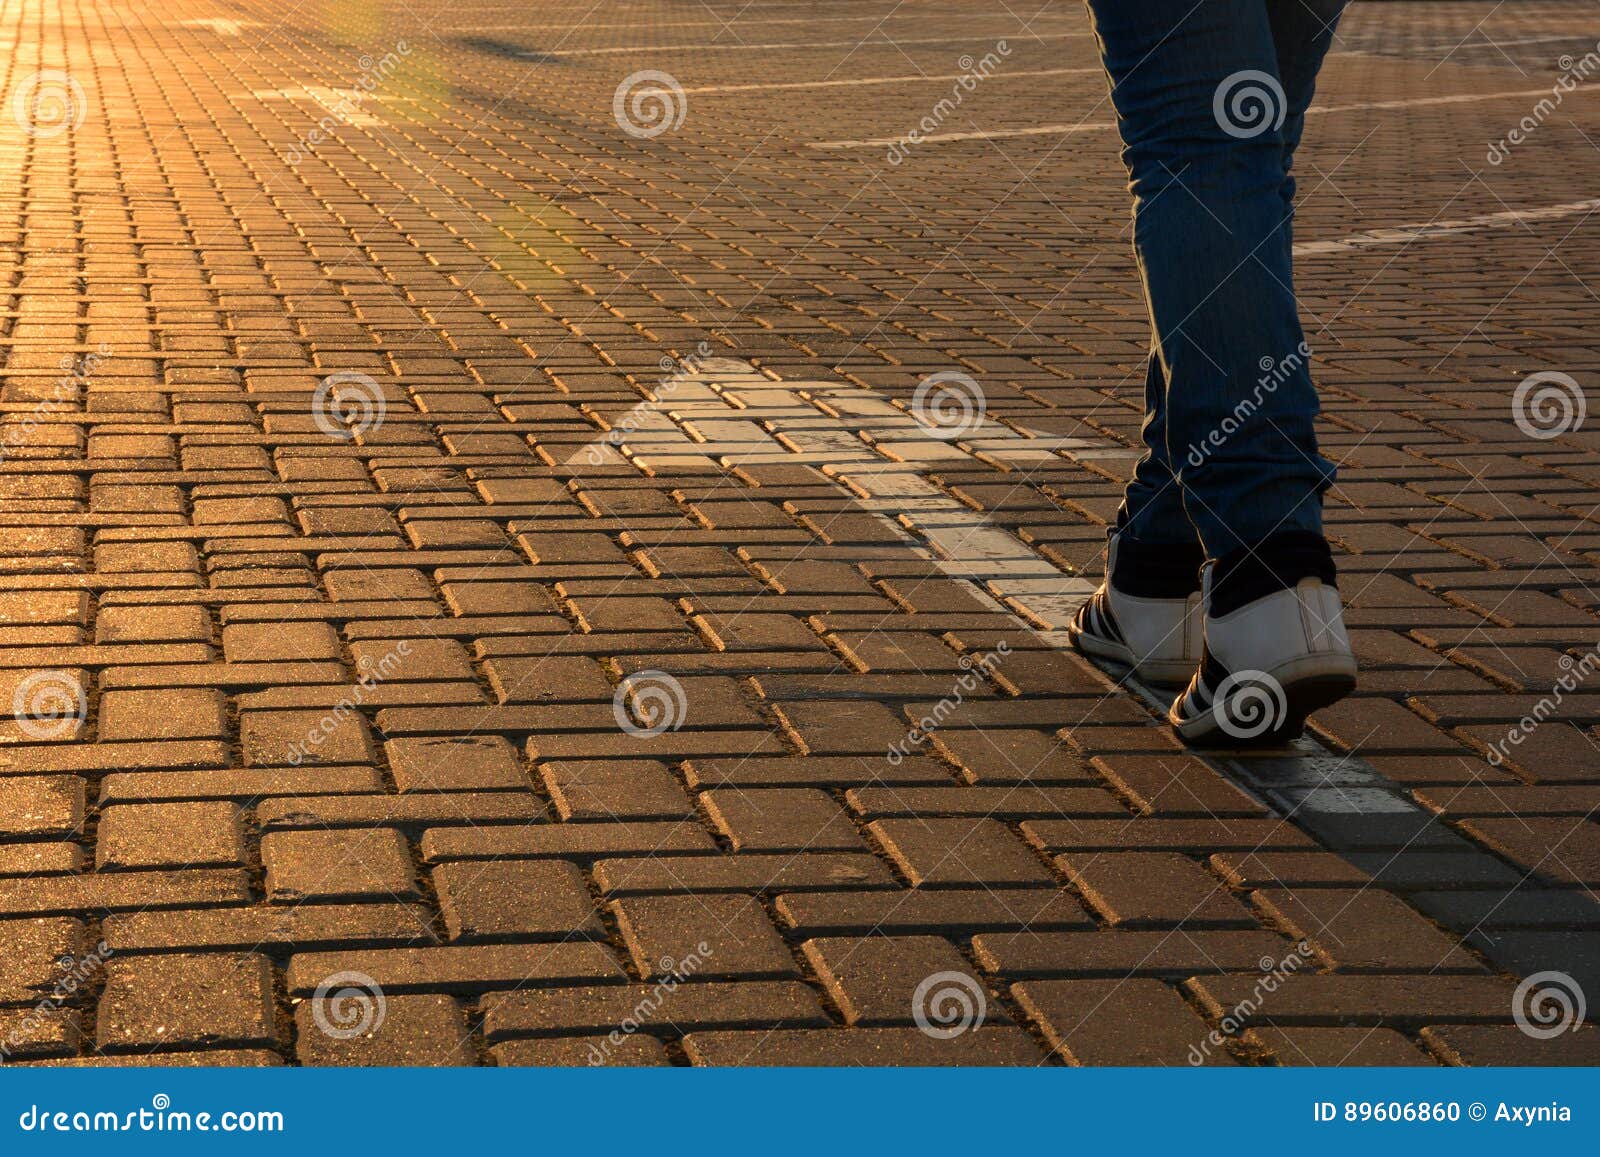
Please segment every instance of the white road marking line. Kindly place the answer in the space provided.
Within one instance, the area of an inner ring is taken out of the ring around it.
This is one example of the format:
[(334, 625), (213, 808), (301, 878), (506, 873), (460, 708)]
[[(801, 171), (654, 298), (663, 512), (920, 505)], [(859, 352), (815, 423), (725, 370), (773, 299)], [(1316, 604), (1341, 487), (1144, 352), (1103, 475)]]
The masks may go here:
[[(767, 19), (742, 18), (737, 11), (725, 20), (681, 21), (652, 25), (658, 31), (685, 28), (725, 28), (736, 34), (743, 30), (760, 26), (801, 24), (809, 26), (821, 23), (881, 23), (887, 20), (915, 19), (925, 21), (933, 15), (949, 21), (993, 20), (995, 13), (946, 11), (937, 13), (922, 11), (888, 12), (882, 15), (814, 16)], [(546, 24), (538, 25), (518, 24), (474, 25), (470, 29), (453, 30), (458, 33), (469, 32), (512, 31), (527, 32), (556, 31), (571, 33), (571, 24)], [(635, 22), (583, 23), (582, 31), (601, 29), (638, 28), (640, 23)], [(1050, 14), (1038, 19), (1069, 18)]]
[[(910, 549), (968, 588), (984, 605), (1011, 612), (1017, 628), (1060, 650), (1071, 650), (1063, 628), (1096, 584), (1067, 575), (1009, 531), (949, 495), (923, 475), (958, 458), (1013, 452), (1019, 465), (1040, 453), (1067, 458), (1109, 445), (1132, 456), (1130, 448), (1098, 440), (1030, 435), (984, 418), (969, 436), (946, 442), (928, 438), (909, 413), (876, 391), (844, 382), (787, 381), (770, 378), (739, 358), (705, 358), (664, 382), (657, 399), (644, 401), (612, 425), (619, 442), (606, 436), (575, 454), (565, 465), (598, 464), (592, 452), (599, 448), (607, 465), (631, 459), (644, 469), (788, 462), (813, 464), (872, 517), (901, 535), (913, 529), (924, 544), (906, 543), (889, 549)], [(1335, 755), (1313, 739), (1303, 738), (1287, 749), (1253, 754), (1209, 753), (1212, 764), (1250, 796), (1309, 830), (1325, 846), (1338, 848), (1349, 832), (1339, 824), (1351, 815), (1409, 817), (1423, 823), (1431, 817), (1406, 791), (1356, 755)], [(1128, 678), (1124, 687), (1162, 713), (1171, 698)], [(860, 436), (862, 431), (891, 441), (901, 451), (891, 460)]]
[(1301, 243), (1294, 246), (1293, 254), (1297, 257), (1345, 253), (1368, 247), (1406, 244), (1412, 241), (1445, 236), (1453, 236), (1487, 230), (1508, 228), (1527, 222), (1553, 220), (1600, 211), (1600, 199), (1591, 199), (1534, 209), (1504, 211), (1461, 219), (1418, 223), (1368, 231), (1337, 240)]
[(239, 37), (244, 29), (260, 27), (258, 22), (223, 18), (204, 18), (181, 21), (181, 26), (189, 28), (203, 28), (225, 37)]
[[(696, 95), (781, 90), (868, 86), (959, 80), (968, 73), (926, 74), (863, 78), (686, 87), (682, 89), (683, 93)], [(1072, 74), (1104, 74), (1099, 66), (1012, 71), (1000, 69), (987, 76), (986, 81)]]
[[(1383, 110), (1425, 106), (1470, 103), (1516, 97), (1549, 96), (1551, 89), (1547, 86), (1543, 88), (1356, 103), (1337, 105), (1314, 106), (1307, 110), (1309, 116), (1374, 109)], [(917, 145), (976, 140), (990, 140), (1033, 136), (1068, 135), (1085, 132), (1113, 130), (1117, 127), (1114, 120), (1074, 124), (1061, 123), (1010, 129), (955, 132), (923, 135)], [(903, 138), (893, 137), (808, 142), (808, 147), (826, 150), (842, 150), (885, 147), (903, 143)]]
[[(637, 45), (543, 51), (527, 50), (516, 55), (535, 58), (576, 57), (635, 53), (692, 52), (731, 50), (793, 50), (838, 47), (857, 49), (927, 44), (969, 44), (976, 38), (972, 35), (926, 37), (920, 38), (875, 38), (869, 33), (866, 38), (816, 42), (742, 43), (734, 41), (711, 43)], [(1088, 32), (1037, 33), (1025, 30), (1012, 30), (995, 34), (986, 33), (981, 39), (1050, 40), (1090, 38)]]

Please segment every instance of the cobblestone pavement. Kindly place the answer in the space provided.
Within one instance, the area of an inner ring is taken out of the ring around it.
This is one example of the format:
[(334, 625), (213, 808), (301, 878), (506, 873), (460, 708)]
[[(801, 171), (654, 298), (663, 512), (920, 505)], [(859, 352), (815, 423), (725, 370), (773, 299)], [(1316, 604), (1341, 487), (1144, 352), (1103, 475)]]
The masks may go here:
[(603, 0), (599, 3), (13, 0), (0, 17), (0, 263), (0, 568), (0, 1052), (19, 1063), (1600, 1064), (1600, 916), (1600, 718), (1596, 426), (1581, 419), (1599, 375), (1599, 73), (1592, 3), (1356, 3), (1329, 63), (1303, 164), (1298, 273), (1326, 406), (1321, 435), (1343, 472), (1329, 506), (1364, 682), (1292, 751), (1243, 759), (1182, 752), (1138, 689), (1064, 651), (1057, 628), (1099, 573), (1104, 530), (1136, 444), (1146, 323), (1129, 254), (1127, 205), (1084, 11), (1069, 0)]

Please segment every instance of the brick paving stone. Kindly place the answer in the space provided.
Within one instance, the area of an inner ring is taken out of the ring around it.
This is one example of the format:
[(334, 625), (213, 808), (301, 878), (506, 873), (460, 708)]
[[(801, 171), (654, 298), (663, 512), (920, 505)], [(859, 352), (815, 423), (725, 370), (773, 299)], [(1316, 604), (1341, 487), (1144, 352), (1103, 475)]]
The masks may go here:
[(694, 807), (683, 787), (663, 763), (637, 759), (633, 761), (609, 761), (549, 762), (540, 767), (539, 775), (562, 820), (675, 820), (693, 815)]
[(0, 1004), (23, 1004), (37, 1001), (50, 992), (62, 975), (61, 958), (70, 956), (76, 957), (85, 946), (85, 926), (77, 919), (58, 918), (10, 919), (0, 922), (0, 930), (8, 949), (0, 958)]
[(1200, 864), (1180, 854), (1163, 852), (1132, 852), (1124, 853), (1067, 853), (1055, 859), (1097, 914), (1119, 928), (1256, 928), (1260, 924), (1236, 897), (1230, 894), (1222, 881), (1208, 873)]
[(1581, 1025), (1553, 1037), (1537, 1038), (1514, 1026), (1464, 1025), (1452, 1024), (1426, 1027), (1420, 1033), (1421, 1042), (1447, 1064), (1476, 1066), (1593, 1066), (1600, 1063), (1600, 1030), (1591, 1025)]
[(867, 829), (878, 839), (914, 885), (1005, 887), (1049, 884), (1052, 879), (1048, 870), (1016, 835), (995, 819), (954, 819), (875, 820)]
[(201, 689), (174, 689), (165, 691), (108, 691), (101, 696), (99, 710), (99, 737), (108, 741), (221, 738), (227, 736), (226, 702), (219, 692)]
[(626, 980), (626, 976), (611, 949), (596, 943), (567, 942), (523, 945), (497, 944), (361, 950), (297, 954), (290, 960), (286, 983), (291, 994), (312, 994), (327, 977), (346, 971), (358, 972), (374, 980), (385, 992), (468, 992), (516, 988), (524, 984), (579, 984)]
[(390, 739), (383, 745), (399, 791), (446, 791), (527, 787), (531, 783), (528, 774), (519, 764), (515, 747), (498, 735), (455, 737)]
[(691, 984), (618, 985), (603, 987), (547, 988), (488, 994), (482, 1001), (485, 1037), (492, 1042), (521, 1036), (588, 1035), (640, 1029), (681, 1034), (697, 1030), (824, 1027), (830, 1024), (812, 992), (802, 983), (788, 981), (695, 983)]
[(271, 969), (265, 957), (247, 953), (195, 955), (183, 954), (110, 959), (106, 965), (106, 984), (97, 1019), (97, 1047), (111, 1051), (184, 1047), (274, 1045), (280, 1036), (274, 1009)]
[(1287, 977), (1257, 1014), (1239, 1008), (1251, 995), (1255, 980), (1249, 977), (1199, 977), (1187, 983), (1211, 1016), (1229, 1015), (1283, 1026), (1298, 1025), (1384, 1025), (1401, 1028), (1443, 1022), (1502, 1024), (1511, 1020), (1513, 984), (1498, 978), (1467, 976), (1401, 976), (1311, 975), (1303, 973)]
[(438, 864), (431, 873), (450, 940), (458, 942), (535, 939), (566, 939), (573, 936), (600, 936), (603, 932), (582, 873), (570, 862), (540, 860), (507, 860), (503, 861), (463, 861)]
[(364, 1023), (362, 1010), (354, 1009), (345, 1014), (357, 1018), (348, 1026), (325, 1008), (322, 1019), (336, 1030), (331, 1034), (322, 1027), (316, 1016), (317, 1003), (314, 998), (299, 1005), (295, 1011), (297, 1055), (302, 1064), (326, 1066), (469, 1066), (476, 1063), (465, 1014), (449, 996), (434, 994), (384, 996), (381, 1018), (374, 1012), (371, 1029), (346, 1035)]
[(1084, 980), (1032, 980), (1013, 986), (1013, 994), (1026, 1014), (1037, 1022), (1054, 1051), (1072, 1065), (1186, 1065), (1197, 1055), (1205, 1066), (1230, 1066), (1237, 1063), (1224, 1046), (1207, 1045), (1210, 1026), (1173, 988), (1152, 979)]
[(802, 853), (797, 854), (706, 856), (675, 856), (656, 854), (634, 859), (603, 859), (594, 864), (595, 880), (604, 894), (611, 896), (679, 893), (826, 891), (849, 887), (867, 889), (896, 887), (893, 877), (881, 860), (866, 854), (832, 853)]
[(1007, 977), (1113, 977), (1146, 976), (1178, 979), (1206, 973), (1256, 971), (1264, 960), (1269, 966), (1295, 951), (1293, 943), (1272, 932), (1180, 930), (1173, 932), (1140, 931), (1094, 932), (1051, 932), (1032, 927), (1021, 933), (981, 933), (973, 938), (973, 953), (985, 968)]
[(9, 839), (29, 839), (75, 835), (81, 828), (85, 814), (86, 788), (83, 780), (69, 776), (7, 776), (0, 779), (0, 836)]
[(493, 1046), (488, 1052), (497, 1066), (554, 1067), (641, 1067), (670, 1065), (671, 1061), (664, 1045), (653, 1037), (636, 1033), (613, 1040), (606, 1036), (507, 1040)]
[(1345, 1067), (1420, 1066), (1428, 1063), (1428, 1057), (1416, 1044), (1400, 1033), (1385, 1028), (1254, 1028), (1241, 1035), (1246, 1047), (1260, 1050), (1281, 1067)]
[(1320, 964), (1341, 972), (1483, 972), (1485, 967), (1462, 948), (1456, 938), (1434, 927), (1394, 895), (1377, 890), (1307, 889), (1297, 890), (1260, 890), (1252, 893), (1251, 901), (1271, 923), (1312, 944)]
[[(949, 941), (934, 936), (870, 937), (860, 938), (825, 938), (806, 941), (801, 949), (849, 1025), (916, 1025), (918, 1013), (937, 1025), (946, 1023), (940, 1018), (954, 1013), (962, 1022), (990, 1023), (1010, 1020), (996, 1001), (991, 1002), (982, 979)], [(939, 991), (944, 990), (961, 999), (958, 1006), (940, 1007)]]
[(636, 970), (646, 979), (658, 979), (678, 970), (698, 979), (756, 980), (799, 978), (796, 960), (759, 903), (749, 896), (674, 896), (630, 897), (611, 906)]
[(0, 1009), (0, 1039), (6, 1046), (5, 1056), (8, 1063), (25, 1062), (34, 1058), (73, 1055), (79, 1051), (82, 1041), (82, 1028), (77, 1011), (64, 1008), (57, 1008), (42, 1014), (32, 1009)]
[(328, 949), (373, 945), (398, 945), (433, 942), (434, 937), (427, 910), (415, 904), (367, 904), (301, 904), (290, 907), (215, 908), (173, 912), (136, 912), (108, 915), (102, 923), (102, 937), (117, 952), (174, 949), (224, 949), (248, 951), (278, 945)]
[(849, 817), (831, 797), (819, 789), (715, 789), (700, 796), (705, 812), (736, 852), (842, 852), (865, 851), (866, 844)]
[(871, 892), (802, 892), (777, 896), (774, 906), (779, 917), (798, 934), (816, 936), (928, 933), (961, 938), (978, 931), (1024, 931), (1043, 932), (1093, 929), (1096, 925), (1072, 896), (1055, 889), (1010, 889), (990, 891), (921, 889)]
[[(96, 841), (97, 865), (100, 869), (138, 869), (224, 866), (244, 863), (245, 851), (239, 809), (228, 801), (184, 803), (132, 804), (104, 808)], [(174, 841), (173, 832), (195, 833), (188, 840)]]
[(403, 836), (391, 829), (382, 828), (370, 830), (274, 832), (262, 837), (261, 848), (268, 898), (278, 902), (367, 898), (404, 900), (418, 897), (410, 850)]
[(501, 830), (482, 829), (431, 829), (422, 840), (423, 856), (429, 861), (496, 859), (503, 857), (593, 859), (625, 855), (656, 859), (676, 853), (715, 852), (715, 845), (698, 824), (690, 820), (656, 822), (540, 824)]
[(960, 1066), (1037, 1066), (1045, 1061), (1041, 1051), (1026, 1033), (1013, 1027), (989, 1025), (941, 1040), (914, 1028), (861, 1028), (823, 1033), (800, 1030), (778, 1030), (769, 1032), (701, 1031), (684, 1036), (683, 1046), (693, 1064), (711, 1066)]

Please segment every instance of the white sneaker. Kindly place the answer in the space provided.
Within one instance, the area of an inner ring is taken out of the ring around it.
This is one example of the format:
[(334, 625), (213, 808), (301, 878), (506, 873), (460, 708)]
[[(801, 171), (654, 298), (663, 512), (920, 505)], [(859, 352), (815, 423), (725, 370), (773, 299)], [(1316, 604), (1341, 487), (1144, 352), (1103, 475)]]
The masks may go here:
[[(1268, 594), (1221, 617), (1204, 617), (1204, 658), (1187, 689), (1173, 703), (1168, 719), (1183, 740), (1196, 745), (1247, 747), (1277, 745), (1300, 736), (1306, 716), (1348, 695), (1355, 687), (1357, 667), (1345, 629), (1339, 591), (1315, 577), (1307, 577), (1291, 588)], [(1206, 569), (1205, 598), (1209, 606), (1211, 571)]]
[[(1181, 599), (1158, 599), (1137, 597), (1115, 590), (1108, 578), (1079, 610), (1067, 627), (1068, 638), (1079, 651), (1093, 657), (1108, 659), (1129, 666), (1140, 680), (1153, 685), (1180, 686), (1192, 676), (1201, 660), (1203, 635), (1200, 591)], [(1114, 536), (1110, 544), (1106, 568), (1108, 576), (1113, 573), (1117, 544)]]

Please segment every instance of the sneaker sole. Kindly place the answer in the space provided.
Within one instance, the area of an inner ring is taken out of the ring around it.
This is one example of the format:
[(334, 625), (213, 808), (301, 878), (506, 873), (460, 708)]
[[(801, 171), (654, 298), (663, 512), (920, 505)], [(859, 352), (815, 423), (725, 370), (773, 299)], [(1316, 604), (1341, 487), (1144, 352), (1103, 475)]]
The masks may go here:
[(1137, 663), (1130, 648), (1123, 644), (1080, 631), (1069, 626), (1067, 632), (1069, 642), (1082, 653), (1094, 658), (1110, 660), (1129, 668), (1137, 678), (1149, 685), (1168, 688), (1186, 685), (1196, 670), (1199, 661), (1147, 661), (1143, 664)]
[(1302, 736), (1306, 719), (1317, 711), (1348, 696), (1356, 687), (1356, 676), (1353, 669), (1311, 673), (1283, 684), (1284, 708), (1282, 722), (1260, 734), (1242, 737), (1228, 732), (1223, 726), (1215, 704), (1200, 716), (1182, 721), (1170, 712), (1169, 721), (1181, 739), (1191, 746), (1225, 748), (1240, 750), (1282, 746)]

